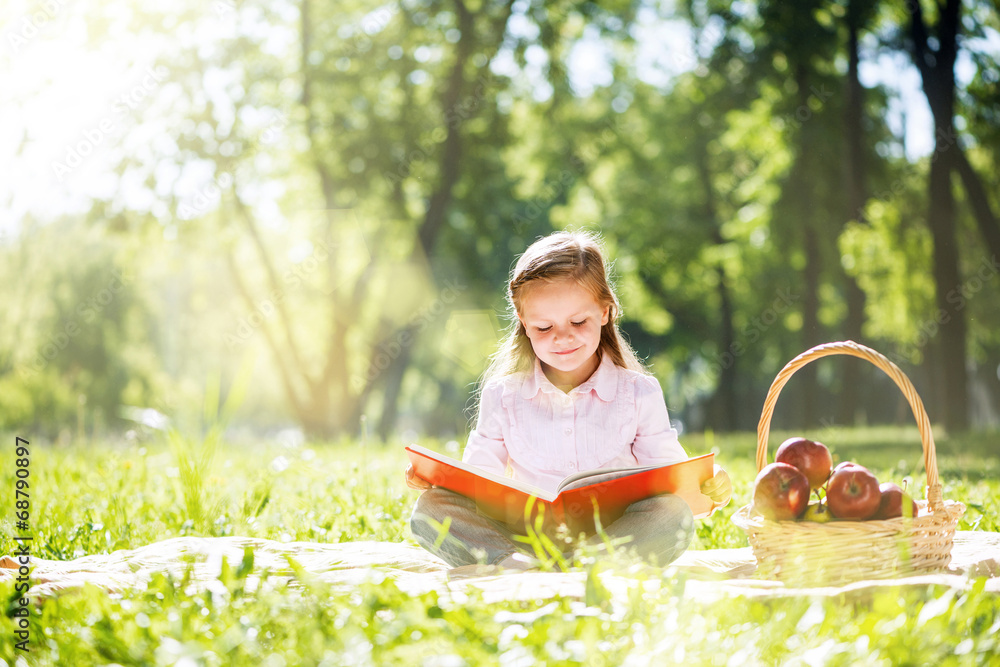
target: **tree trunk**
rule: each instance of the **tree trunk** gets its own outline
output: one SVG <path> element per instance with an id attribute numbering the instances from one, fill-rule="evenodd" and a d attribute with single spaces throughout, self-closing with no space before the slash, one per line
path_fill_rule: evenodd
<path id="1" fill-rule="evenodd" d="M 933 330 L 935 323 L 940 326 L 938 338 L 932 344 L 938 358 L 939 375 L 935 384 L 941 388 L 937 403 L 944 408 L 943 420 L 949 430 L 967 430 L 967 415 L 966 330 L 964 311 L 956 311 L 947 295 L 961 283 L 955 221 L 954 202 L 949 159 L 942 157 L 932 162 L 930 173 L 930 187 L 929 218 L 934 246 L 933 257 L 937 312 L 927 322 L 927 328 Z"/>
<path id="2" fill-rule="evenodd" d="M 447 129 L 438 164 L 440 179 L 428 202 L 423 220 L 418 230 L 414 255 L 422 254 L 430 260 L 439 235 L 446 220 L 447 212 L 453 198 L 454 188 L 460 177 L 463 145 L 460 123 L 454 119 L 462 117 L 463 96 L 469 89 L 465 71 L 476 47 L 475 16 L 468 8 L 463 0 L 453 0 L 460 34 L 455 53 L 455 58 L 447 85 L 442 95 L 442 121 Z M 398 410 L 397 405 L 405 372 L 411 358 L 410 350 L 417 341 L 413 341 L 407 349 L 395 359 L 387 374 L 382 413 L 377 430 L 384 440 L 394 426 Z M 495 23 L 502 29 L 496 34 L 497 44 L 483 69 L 487 70 L 502 41 L 512 9 L 513 0 L 509 0 Z"/>
<path id="3" fill-rule="evenodd" d="M 968 198 L 981 235 L 993 257 L 1000 258 L 1000 224 L 993 212 L 990 201 L 985 188 L 961 147 L 957 143 L 954 147 L 954 154 L 955 166 L 961 179 Z"/>
<path id="4" fill-rule="evenodd" d="M 737 369 L 738 359 L 734 356 L 733 362 L 722 369 L 720 375 L 713 402 L 717 401 L 717 405 L 719 412 L 719 427 L 725 431 L 736 431 L 739 427 L 739 415 L 736 384 L 738 376 Z M 733 318 L 733 306 L 726 273 L 724 268 L 721 264 L 716 267 L 718 284 L 717 291 L 720 301 L 720 344 L 722 350 L 732 350 L 735 337 Z"/>
<path id="5" fill-rule="evenodd" d="M 351 391 L 347 370 L 347 328 L 353 305 L 361 301 L 372 269 L 370 265 L 356 284 L 352 302 L 332 291 L 329 302 L 331 314 L 323 365 L 317 372 L 315 365 L 307 362 L 296 341 L 296 325 L 283 299 L 274 299 L 277 324 L 284 334 L 284 343 L 278 339 L 266 319 L 259 326 L 275 358 L 283 388 L 294 415 L 310 438 L 328 439 L 356 431 L 363 401 L 371 387 L 366 386 L 360 393 Z M 312 40 L 309 1 L 301 0 L 300 7 L 302 93 L 300 101 L 306 116 L 306 133 L 309 140 L 312 163 L 317 172 L 324 201 L 328 210 L 335 209 L 335 183 L 323 158 L 323 151 L 314 140 L 319 125 L 312 111 L 312 80 L 308 60 Z M 237 195 L 235 201 L 239 219 L 243 222 L 264 267 L 270 294 L 284 294 L 285 287 L 279 277 L 269 247 L 260 233 L 251 210 Z M 258 307 L 231 252 L 227 258 L 234 282 L 248 308 L 253 310 Z M 337 267 L 337 252 L 330 252 L 328 260 L 329 281 L 334 284 Z M 333 219 L 328 219 L 327 238 L 328 246 L 336 247 L 332 235 Z"/>
<path id="6" fill-rule="evenodd" d="M 846 86 L 845 125 L 845 151 L 846 179 L 849 207 L 847 221 L 856 220 L 860 222 L 864 220 L 863 210 L 868 197 L 864 148 L 863 103 L 863 92 L 858 73 L 859 58 L 858 45 L 860 26 L 860 10 L 858 0 L 850 0 L 848 11 L 848 68 Z M 848 363 L 843 365 L 841 389 L 838 398 L 836 421 L 841 424 L 853 424 L 863 403 L 864 376 L 870 375 L 861 364 Z M 865 294 L 853 277 L 844 270 L 843 280 L 847 310 L 845 333 L 847 339 L 858 341 L 862 338 L 865 319 Z"/>
<path id="7" fill-rule="evenodd" d="M 398 415 L 398 404 L 401 392 L 401 387 L 406 371 L 409 366 L 412 356 L 412 343 L 401 347 L 399 354 L 394 358 L 385 372 L 385 390 L 383 396 L 383 409 L 377 427 L 377 434 L 384 441 L 388 440 L 396 423 Z M 410 326 L 406 331 L 408 332 L 407 340 L 415 338 L 414 327 Z"/>
<path id="8" fill-rule="evenodd" d="M 738 356 L 734 354 L 731 363 L 722 365 L 715 391 L 710 402 L 710 418 L 712 425 L 723 431 L 735 431 L 738 427 L 736 387 Z M 726 242 L 721 233 L 721 225 L 715 205 L 716 195 L 708 162 L 708 137 L 701 137 L 696 158 L 699 177 L 703 193 L 705 222 L 712 230 L 712 240 L 718 246 Z M 725 266 L 720 262 L 716 264 L 717 285 L 716 289 L 720 303 L 719 345 L 721 350 L 728 352 L 734 349 L 735 336 L 733 320 L 733 306 Z"/>
<path id="9" fill-rule="evenodd" d="M 803 272 L 804 289 L 802 313 L 803 317 L 802 336 L 802 351 L 824 342 L 820 333 L 819 310 L 820 303 L 819 294 L 822 261 L 816 231 L 807 223 L 804 228 L 804 247 L 806 255 L 806 262 Z M 808 364 L 797 372 L 802 401 L 800 417 L 801 426 L 812 429 L 818 425 L 819 393 L 818 376 L 815 364 Z"/>
<path id="10" fill-rule="evenodd" d="M 804 350 L 822 342 L 819 318 L 820 298 L 820 288 L 823 260 L 819 244 L 816 216 L 812 208 L 814 192 L 810 190 L 808 179 L 817 172 L 814 160 L 817 155 L 813 138 L 816 131 L 815 124 L 808 121 L 799 129 L 797 155 L 792 179 L 789 183 L 801 223 L 803 249 L 805 256 L 805 264 L 802 270 L 803 291 L 802 312 L 801 349 Z M 819 392 L 818 376 L 815 364 L 808 364 L 797 373 L 800 392 L 799 422 L 802 427 L 813 428 L 818 424 Z M 798 89 L 799 108 L 808 108 L 810 76 L 805 63 L 796 64 L 795 76 Z"/>
<path id="11" fill-rule="evenodd" d="M 963 431 L 968 429 L 968 379 L 966 365 L 966 332 L 965 311 L 956 309 L 949 300 L 949 294 L 961 284 L 951 173 L 957 166 L 956 153 L 958 149 L 954 124 L 955 88 L 954 67 L 957 54 L 957 35 L 960 24 L 961 0 L 949 0 L 940 9 L 935 39 L 930 39 L 919 2 L 909 3 L 907 7 L 911 14 L 910 33 L 914 62 L 921 74 L 923 88 L 934 118 L 935 146 L 930 168 L 928 218 L 934 244 L 933 255 L 937 310 L 926 320 L 924 330 L 939 327 L 939 335 L 931 343 L 931 351 L 935 353 L 939 374 L 934 383 L 937 393 L 935 404 L 942 407 L 944 423 L 950 431 Z"/>

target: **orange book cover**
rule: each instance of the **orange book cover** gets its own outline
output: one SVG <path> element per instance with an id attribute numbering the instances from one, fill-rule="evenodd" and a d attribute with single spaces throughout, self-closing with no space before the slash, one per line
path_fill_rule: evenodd
<path id="1" fill-rule="evenodd" d="M 522 525 L 525 519 L 525 509 L 531 497 L 535 498 L 530 519 L 543 507 L 546 523 L 566 523 L 573 532 L 594 530 L 594 500 L 598 506 L 601 525 L 606 526 L 621 516 L 630 503 L 663 493 L 675 493 L 687 502 L 696 518 L 704 518 L 712 512 L 712 500 L 700 492 L 701 483 L 713 477 L 714 454 L 708 454 L 664 465 L 597 470 L 578 473 L 565 479 L 555 493 L 485 470 L 417 445 L 409 445 L 406 449 L 416 475 L 435 485 L 475 500 L 482 513 L 509 524 Z"/>

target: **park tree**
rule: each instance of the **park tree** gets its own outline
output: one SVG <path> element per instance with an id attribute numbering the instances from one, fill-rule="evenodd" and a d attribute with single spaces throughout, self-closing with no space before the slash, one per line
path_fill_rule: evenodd
<path id="1" fill-rule="evenodd" d="M 213 227 L 232 282 L 246 312 L 260 314 L 246 336 L 262 335 L 292 414 L 310 434 L 324 438 L 357 431 L 360 416 L 373 406 L 380 414 L 379 430 L 384 436 L 394 422 L 404 374 L 423 331 L 457 295 L 434 261 L 441 233 L 455 204 L 455 194 L 471 171 L 467 164 L 504 144 L 503 119 L 496 116 L 494 99 L 504 80 L 488 73 L 503 40 L 512 3 L 411 3 L 374 9 L 365 3 L 342 3 L 334 7 L 304 0 L 293 4 L 255 3 L 216 5 L 216 13 L 184 15 L 185 34 L 222 26 L 211 49 L 195 43 L 170 58 L 174 81 L 183 92 L 174 112 L 182 129 L 176 162 L 206 164 L 210 179 L 192 191 L 173 190 L 172 207 L 190 229 Z M 275 210 L 263 194 L 276 194 L 282 210 Z M 278 30 L 289 39 L 274 43 Z M 263 23 L 272 30 L 255 31 Z"/>
<path id="2" fill-rule="evenodd" d="M 104 340 L 73 337 L 95 366 L 49 364 L 45 384 L 74 387 L 71 393 L 44 392 L 5 372 L 6 415 L 30 414 L 23 397 L 50 395 L 59 421 L 73 423 L 79 394 L 107 417 L 116 403 L 156 402 L 153 388 L 176 384 L 174 395 L 194 397 L 196 379 L 253 351 L 266 357 L 247 400 L 252 421 L 293 420 L 319 439 L 357 433 L 368 415 L 382 438 L 405 426 L 455 434 L 467 426 L 469 400 L 506 313 L 502 288 L 515 255 L 553 229 L 586 227 L 602 233 L 625 304 L 624 329 L 663 384 L 671 411 L 695 428 L 752 428 L 763 393 L 780 365 L 809 345 L 837 338 L 859 338 L 892 354 L 947 412 L 950 427 L 962 428 L 962 403 L 950 387 L 973 383 L 969 403 L 983 403 L 981 368 L 962 380 L 965 364 L 1000 364 L 1000 322 L 989 258 L 997 254 L 997 66 L 989 39 L 1000 21 L 989 3 L 898 4 L 831 0 L 796 3 L 689 1 L 674 9 L 641 2 L 413 0 L 387 5 L 351 0 L 331 5 L 310 0 L 218 2 L 94 14 L 72 9 L 113 42 L 131 34 L 145 46 L 118 54 L 154 81 L 120 120 L 120 139 L 105 141 L 112 188 L 58 226 L 68 238 L 83 228 L 108 240 L 107 261 L 118 266 L 129 252 L 138 290 Z M 783 425 L 895 416 L 864 364 L 847 362 L 819 372 L 808 366 L 778 417 Z M 918 66 L 938 129 L 938 150 L 923 159 L 910 156 L 890 111 L 901 104 L 891 83 L 862 83 L 891 53 L 905 54 Z M 22 341 L 5 345 L 7 370 L 58 329 L 68 310 L 99 277 L 83 263 L 65 275 Z M 12 262 L 31 246 L 27 235 L 9 246 Z M 6 309 L 34 299 L 21 284 Z M 949 319 L 937 333 L 937 313 Z"/>
<path id="3" fill-rule="evenodd" d="M 26 428 L 45 437 L 57 437 L 63 429 L 78 437 L 122 427 L 121 405 L 146 405 L 162 387 L 153 345 L 152 309 L 137 281 L 136 240 L 104 235 L 101 226 L 83 227 L 69 217 L 43 224 L 24 219 L 17 243 L 0 244 L 3 284 L 7 286 L 6 297 L 0 301 L 0 313 L 8 324 L 0 338 L 0 429 Z"/>
<path id="4" fill-rule="evenodd" d="M 965 430 L 969 425 L 967 360 L 968 356 L 968 327 L 966 316 L 949 297 L 963 282 L 956 217 L 956 201 L 953 189 L 953 174 L 960 178 L 983 240 L 994 256 L 1000 251 L 1000 227 L 981 179 L 966 156 L 955 124 L 957 95 L 955 68 L 961 45 L 963 3 L 959 0 L 948 0 L 935 5 L 936 16 L 927 16 L 920 1 L 908 3 L 907 43 L 914 63 L 920 73 L 924 91 L 934 119 L 934 152 L 930 160 L 927 219 L 934 239 L 934 273 L 937 316 L 941 329 L 936 346 L 941 400 L 945 422 L 950 429 Z"/>
<path id="5" fill-rule="evenodd" d="M 873 124 L 866 116 L 866 91 L 860 80 L 860 38 L 874 17 L 875 4 L 856 0 L 847 0 L 840 33 L 846 32 L 844 45 L 847 55 L 847 67 L 843 85 L 844 96 L 843 113 L 843 160 L 845 175 L 847 213 L 844 228 L 852 221 L 864 222 L 863 212 L 871 191 L 870 175 L 874 154 L 872 147 L 873 132 L 868 130 Z M 868 383 L 864 381 L 872 372 L 863 364 L 850 362 L 845 364 L 836 419 L 840 423 L 852 423 L 862 405 L 863 393 L 860 389 Z M 845 270 L 844 293 L 846 312 L 844 323 L 844 336 L 850 340 L 860 341 L 863 337 L 865 318 L 865 295 L 854 276 Z"/>

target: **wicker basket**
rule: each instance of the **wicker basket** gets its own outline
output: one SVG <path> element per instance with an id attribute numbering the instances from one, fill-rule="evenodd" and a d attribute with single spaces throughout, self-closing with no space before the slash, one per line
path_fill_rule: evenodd
<path id="1" fill-rule="evenodd" d="M 916 502 L 919 509 L 916 517 L 883 520 L 814 522 L 810 521 L 772 521 L 753 511 L 749 505 L 740 508 L 733 516 L 734 523 L 746 530 L 758 564 L 758 575 L 800 585 L 837 584 L 866 579 L 884 578 L 907 573 L 945 570 L 949 566 L 956 525 L 966 510 L 963 503 L 943 500 L 938 475 L 934 441 L 929 420 L 922 403 L 910 381 L 898 367 L 878 352 L 852 341 L 844 341 L 819 345 L 794 358 L 777 375 L 768 392 L 758 427 L 756 462 L 758 471 L 767 465 L 767 444 L 772 413 L 782 387 L 797 370 L 819 358 L 832 355 L 849 355 L 866 359 L 889 375 L 906 396 L 918 424 L 922 442 L 927 483 L 926 500 Z"/>

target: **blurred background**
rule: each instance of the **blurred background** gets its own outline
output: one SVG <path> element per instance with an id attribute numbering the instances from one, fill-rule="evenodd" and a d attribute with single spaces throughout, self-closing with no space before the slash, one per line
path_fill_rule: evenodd
<path id="1" fill-rule="evenodd" d="M 624 308 L 622 326 L 663 387 L 672 417 L 684 431 L 754 429 L 770 382 L 788 360 L 817 343 L 852 338 L 885 353 L 913 379 L 935 424 L 949 432 L 998 429 L 1000 418 L 1000 6 L 985 0 L 741 2 L 473 0 L 178 0 L 158 8 L 131 0 L 12 0 L 0 8 L 2 81 L 0 98 L 0 430 L 51 440 L 141 438 L 198 416 L 207 390 L 228 394 L 240 376 L 250 378 L 233 426 L 257 437 L 317 439 L 463 437 L 469 426 L 472 391 L 508 321 L 502 292 L 513 261 L 535 238 L 564 228 L 596 230 L 608 251 Z M 864 361 L 839 356 L 803 368 L 784 391 L 774 422 L 784 428 L 913 422 L 907 405 L 890 380 Z"/>

